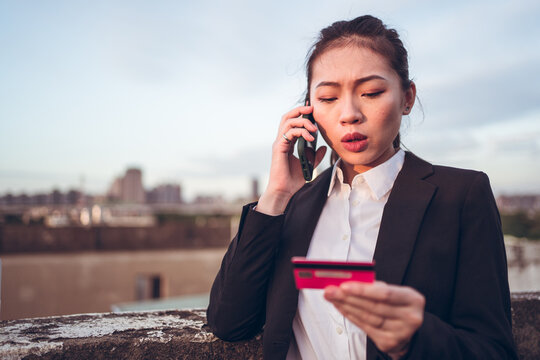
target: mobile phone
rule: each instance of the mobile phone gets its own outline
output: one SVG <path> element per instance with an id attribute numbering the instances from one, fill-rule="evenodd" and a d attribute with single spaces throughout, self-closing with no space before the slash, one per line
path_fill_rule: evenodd
<path id="1" fill-rule="evenodd" d="M 375 264 L 372 262 L 348 262 L 320 260 L 309 260 L 304 257 L 293 257 L 291 260 L 293 267 L 295 282 L 297 289 L 322 289 L 330 285 L 334 285 L 338 286 L 345 281 L 357 281 L 367 283 L 373 283 L 375 280 Z"/>
<path id="2" fill-rule="evenodd" d="M 297 150 L 304 178 L 308 182 L 312 180 L 313 176 L 314 164 L 317 139 L 317 132 L 309 132 L 314 137 L 314 141 L 307 142 L 303 137 L 298 138 L 297 145 Z M 305 114 L 301 117 L 308 119 L 317 126 L 312 114 Z M 312 152 L 311 161 L 306 154 L 308 151 Z M 306 105 L 309 105 L 309 100 L 306 100 Z"/>

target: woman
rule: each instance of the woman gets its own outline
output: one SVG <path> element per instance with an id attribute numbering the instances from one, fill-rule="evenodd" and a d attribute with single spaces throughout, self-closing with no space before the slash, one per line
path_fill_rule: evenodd
<path id="1" fill-rule="evenodd" d="M 353 20 L 338 22 L 323 30 L 308 59 L 307 72 L 309 106 L 297 107 L 283 116 L 273 148 L 269 184 L 257 203 L 244 206 L 237 236 L 231 242 L 213 286 L 207 315 L 210 327 L 219 338 L 232 341 L 250 338 L 263 329 L 263 353 L 267 359 L 374 359 L 378 358 L 449 359 L 516 358 L 511 329 L 510 305 L 505 252 L 498 213 L 486 174 L 479 172 L 431 165 L 412 154 L 400 149 L 399 132 L 402 115 L 409 114 L 415 102 L 416 85 L 409 79 L 407 53 L 396 32 L 374 17 L 363 16 Z M 373 284 L 347 282 L 338 287 L 330 286 L 323 290 L 295 290 L 290 260 L 292 256 L 345 261 L 376 261 L 377 281 Z M 295 141 L 300 137 L 312 142 L 316 127 L 301 115 L 313 113 L 319 132 L 340 160 L 310 183 L 304 182 L 299 162 L 292 154 Z M 327 149 L 319 148 L 314 157 L 315 166 L 322 160 Z"/>

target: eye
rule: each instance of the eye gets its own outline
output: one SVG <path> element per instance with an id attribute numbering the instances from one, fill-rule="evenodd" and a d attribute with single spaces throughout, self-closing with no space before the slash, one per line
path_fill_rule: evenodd
<path id="1" fill-rule="evenodd" d="M 338 99 L 335 97 L 327 97 L 325 98 L 319 98 L 319 101 L 323 103 L 330 103 Z"/>
<path id="2" fill-rule="evenodd" d="M 361 95 L 364 97 L 371 98 L 374 98 L 382 94 L 383 92 L 384 94 L 384 90 L 380 91 L 378 91 L 369 93 L 365 93 Z"/>

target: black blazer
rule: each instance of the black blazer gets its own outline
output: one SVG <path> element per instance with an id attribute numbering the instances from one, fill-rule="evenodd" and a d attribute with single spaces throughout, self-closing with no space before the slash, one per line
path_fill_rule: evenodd
<path id="1" fill-rule="evenodd" d="M 387 203 L 384 209 L 374 256 L 377 279 L 388 283 L 412 286 L 426 297 L 424 322 L 413 338 L 408 357 L 412 359 L 498 359 L 517 358 L 511 330 L 510 298 L 508 285 L 506 257 L 499 216 L 487 176 L 480 172 L 432 165 L 407 152 L 404 165 L 397 177 Z M 290 260 L 291 256 L 305 256 L 313 233 L 326 200 L 332 170 L 328 169 L 312 182 L 307 184 L 294 195 L 283 215 L 272 217 L 254 211 L 251 204 L 244 207 L 238 233 L 231 243 L 212 288 L 207 315 L 209 326 L 218 337 L 230 341 L 248 339 L 263 330 L 263 351 L 266 359 L 285 359 L 292 335 L 292 322 L 297 310 L 298 292 L 295 287 Z M 386 358 L 368 338 L 367 359 Z"/>

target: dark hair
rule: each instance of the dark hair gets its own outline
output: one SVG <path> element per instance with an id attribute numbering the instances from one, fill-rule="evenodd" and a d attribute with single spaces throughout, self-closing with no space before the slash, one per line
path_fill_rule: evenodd
<path id="1" fill-rule="evenodd" d="M 349 21 L 338 21 L 323 29 L 320 33 L 318 39 L 311 48 L 306 61 L 307 86 L 306 100 L 310 97 L 309 87 L 311 82 L 312 76 L 313 65 L 316 59 L 328 50 L 335 48 L 351 45 L 368 48 L 386 58 L 391 66 L 399 76 L 404 90 L 409 89 L 411 82 L 409 78 L 408 63 L 408 54 L 396 30 L 387 28 L 385 24 L 378 18 L 368 15 L 364 15 Z M 393 142 L 394 149 L 400 146 L 400 136 L 399 132 Z M 338 155 L 333 154 L 334 158 Z"/>

